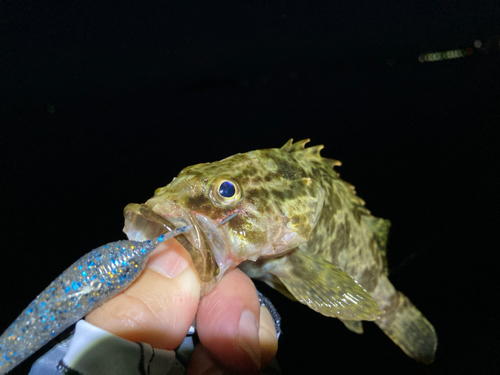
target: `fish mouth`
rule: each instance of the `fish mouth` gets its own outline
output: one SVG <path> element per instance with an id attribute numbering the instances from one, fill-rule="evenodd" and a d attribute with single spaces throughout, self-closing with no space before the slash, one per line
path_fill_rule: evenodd
<path id="1" fill-rule="evenodd" d="M 192 225 L 192 229 L 176 237 L 181 244 L 190 254 L 199 277 L 204 282 L 210 282 L 220 274 L 220 270 L 213 252 L 219 252 L 224 248 L 223 241 L 220 234 L 214 228 L 213 224 L 207 222 L 203 215 L 197 215 L 195 217 L 189 212 L 178 205 L 169 201 L 156 206 L 153 208 L 145 204 L 139 204 L 133 203 L 129 204 L 124 208 L 125 224 L 123 230 L 127 235 L 130 240 L 143 241 L 155 238 L 165 233 L 187 225 Z"/>

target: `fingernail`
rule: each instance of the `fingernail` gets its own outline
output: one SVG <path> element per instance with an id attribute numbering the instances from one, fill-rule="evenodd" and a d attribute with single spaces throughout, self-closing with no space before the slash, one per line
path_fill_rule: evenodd
<path id="1" fill-rule="evenodd" d="M 240 346 L 246 351 L 256 365 L 259 370 L 261 366 L 260 355 L 260 349 L 259 338 L 258 333 L 259 329 L 257 321 L 253 313 L 249 310 L 244 310 L 241 315 L 239 323 L 238 342 Z"/>
<path id="2" fill-rule="evenodd" d="M 188 262 L 181 256 L 177 252 L 172 250 L 173 251 L 165 251 L 157 254 L 153 254 L 150 258 L 148 263 L 148 267 L 170 278 L 174 278 L 184 271 L 188 266 Z"/>

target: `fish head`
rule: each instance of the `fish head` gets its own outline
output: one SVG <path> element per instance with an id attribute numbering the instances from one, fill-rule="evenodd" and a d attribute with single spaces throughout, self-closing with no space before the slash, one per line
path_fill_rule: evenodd
<path id="1" fill-rule="evenodd" d="M 305 187 L 312 187 L 311 180 L 298 174 L 294 176 L 300 181 L 299 196 L 294 195 L 293 186 L 297 187 L 297 183 L 288 181 L 279 170 L 278 164 L 274 157 L 280 155 L 278 149 L 252 151 L 245 154 L 238 154 L 217 162 L 200 164 L 186 168 L 169 184 L 156 190 L 154 196 L 143 204 L 129 204 L 125 209 L 125 232 L 131 240 L 144 240 L 153 238 L 166 231 L 190 224 L 194 228 L 184 233 L 192 248 L 190 252 L 195 266 L 202 281 L 218 280 L 227 272 L 246 260 L 254 261 L 261 257 L 273 257 L 285 253 L 306 241 L 318 217 L 322 200 L 321 192 L 307 194 Z M 309 199 L 302 199 L 305 194 Z"/>

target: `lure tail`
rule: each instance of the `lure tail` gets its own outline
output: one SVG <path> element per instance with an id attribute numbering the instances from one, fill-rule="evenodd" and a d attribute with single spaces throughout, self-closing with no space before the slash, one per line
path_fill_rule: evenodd
<path id="1" fill-rule="evenodd" d="M 40 294 L 29 305 L 0 337 L 0 374 L 5 374 L 34 353 L 53 338 L 75 323 L 97 307 L 124 290 L 137 278 L 145 267 L 149 255 L 159 243 L 182 233 L 192 226 L 186 226 L 162 235 L 156 239 L 141 242 L 125 240 L 110 243 L 93 250 L 81 258 L 59 276 Z"/>

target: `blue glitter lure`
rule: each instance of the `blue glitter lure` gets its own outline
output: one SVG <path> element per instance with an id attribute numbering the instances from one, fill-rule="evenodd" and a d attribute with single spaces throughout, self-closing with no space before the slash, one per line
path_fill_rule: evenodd
<path id="1" fill-rule="evenodd" d="M 90 312 L 130 286 L 144 269 L 150 254 L 158 244 L 191 229 L 191 224 L 164 234 L 153 240 L 143 241 L 122 240 L 104 245 L 93 250 L 82 257 L 67 269 L 48 286 L 42 293 L 37 296 L 0 337 L 0 374 L 5 374 L 34 353 L 56 336 Z"/>

